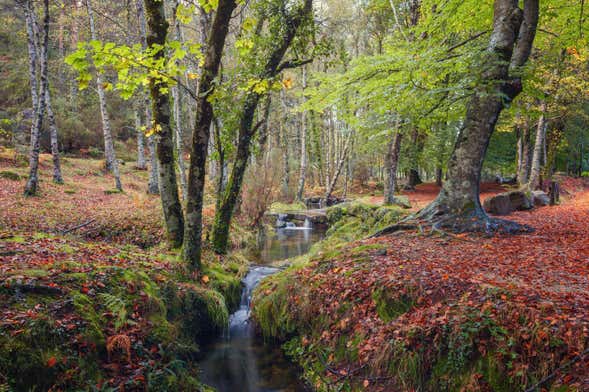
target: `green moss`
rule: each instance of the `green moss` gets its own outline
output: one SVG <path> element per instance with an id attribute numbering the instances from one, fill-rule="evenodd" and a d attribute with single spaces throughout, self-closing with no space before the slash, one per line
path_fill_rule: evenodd
<path id="1" fill-rule="evenodd" d="M 225 300 L 219 292 L 191 285 L 184 287 L 179 293 L 179 303 L 178 301 L 179 312 L 176 316 L 180 327 L 180 331 L 183 336 L 190 338 L 195 341 L 199 341 L 203 339 L 217 334 L 227 326 L 229 315 Z"/>
<path id="2" fill-rule="evenodd" d="M 204 272 L 210 279 L 210 287 L 222 294 L 229 309 L 232 310 L 238 306 L 240 301 L 242 288 L 241 281 L 243 267 L 239 268 L 237 272 L 233 270 L 226 271 L 222 265 L 214 265 L 205 268 Z"/>
<path id="3" fill-rule="evenodd" d="M 21 176 L 17 173 L 10 171 L 0 171 L 0 178 L 6 179 L 8 180 L 17 181 L 21 179 Z"/>
<path id="4" fill-rule="evenodd" d="M 291 204 L 282 203 L 278 202 L 274 202 L 270 207 L 269 211 L 275 213 L 281 213 L 298 211 L 305 210 L 307 208 L 305 204 L 301 202 L 295 202 Z"/>
<path id="5" fill-rule="evenodd" d="M 21 275 L 27 278 L 38 278 L 45 277 L 49 275 L 49 271 L 42 269 L 25 269 L 21 270 L 14 270 L 9 272 L 10 276 L 19 276 Z"/>
<path id="6" fill-rule="evenodd" d="M 398 295 L 398 293 L 391 293 L 385 289 L 377 289 L 372 293 L 372 297 L 376 304 L 376 309 L 377 313 L 382 320 L 386 322 L 392 321 L 401 315 L 409 311 L 414 306 L 415 300 L 411 295 L 405 294 Z"/>
<path id="7" fill-rule="evenodd" d="M 294 312 L 291 312 L 289 304 L 289 295 L 294 291 L 292 285 L 296 283 L 291 277 L 291 273 L 295 270 L 292 268 L 284 272 L 271 276 L 263 281 L 254 292 L 254 305 L 252 309 L 252 316 L 260 328 L 262 333 L 265 338 L 275 338 L 283 340 L 292 335 L 296 330 L 296 321 Z"/>
<path id="8" fill-rule="evenodd" d="M 94 344 L 98 347 L 104 347 L 105 343 L 105 338 L 103 332 L 103 326 L 105 321 L 102 317 L 98 315 L 94 307 L 94 304 L 88 296 L 75 291 L 72 295 L 73 303 L 76 313 L 82 317 L 86 324 L 84 336 L 89 342 Z"/>
<path id="9" fill-rule="evenodd" d="M 34 320 L 29 320 L 21 333 L 13 337 L 6 331 L 0 331 L 0 374 L 9 376 L 6 380 L 14 390 L 47 390 L 55 383 L 59 370 L 58 366 L 48 368 L 47 363 L 50 357 L 54 357 L 59 360 L 64 356 L 59 350 L 61 343 L 61 339 L 52 320 L 47 318 L 39 318 Z"/>

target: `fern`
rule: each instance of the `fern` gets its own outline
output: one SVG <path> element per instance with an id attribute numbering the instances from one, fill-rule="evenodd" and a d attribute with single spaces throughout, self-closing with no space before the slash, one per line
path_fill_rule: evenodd
<path id="1" fill-rule="evenodd" d="M 113 295 L 106 293 L 100 293 L 99 296 L 103 302 L 103 304 L 109 312 L 113 314 L 114 320 L 114 326 L 116 331 L 120 330 L 123 327 L 128 324 L 134 324 L 133 321 L 128 319 L 127 316 L 128 315 L 125 303 L 122 299 Z"/>

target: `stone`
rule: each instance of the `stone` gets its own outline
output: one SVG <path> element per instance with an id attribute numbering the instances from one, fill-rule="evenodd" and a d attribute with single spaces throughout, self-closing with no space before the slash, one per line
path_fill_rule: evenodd
<path id="1" fill-rule="evenodd" d="M 533 208 L 532 200 L 522 191 L 511 191 L 496 195 L 485 200 L 483 207 L 488 212 L 495 215 L 508 215 L 514 211 L 519 211 L 528 210 Z"/>
<path id="2" fill-rule="evenodd" d="M 489 213 L 496 215 L 509 215 L 513 211 L 512 204 L 508 195 L 504 193 L 486 199 L 483 205 L 484 209 Z"/>
<path id="3" fill-rule="evenodd" d="M 524 210 L 529 210 L 533 208 L 533 203 L 526 193 L 522 191 L 511 191 L 507 193 L 511 202 L 513 210 L 523 211 Z"/>
<path id="4" fill-rule="evenodd" d="M 549 195 L 542 191 L 533 191 L 532 194 L 533 202 L 534 206 L 548 206 L 550 203 L 550 199 Z"/>

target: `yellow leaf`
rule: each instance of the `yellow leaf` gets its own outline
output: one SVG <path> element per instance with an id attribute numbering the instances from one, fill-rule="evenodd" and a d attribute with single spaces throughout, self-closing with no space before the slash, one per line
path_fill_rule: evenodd
<path id="1" fill-rule="evenodd" d="M 198 78 L 198 75 L 195 73 L 187 73 L 187 75 L 188 79 L 193 80 Z"/>
<path id="2" fill-rule="evenodd" d="M 291 88 L 293 83 L 291 78 L 287 78 L 282 81 L 282 84 L 285 89 L 289 89 Z"/>
<path id="3" fill-rule="evenodd" d="M 203 283 L 207 284 L 210 280 L 210 278 L 206 275 L 204 275 L 201 279 Z"/>

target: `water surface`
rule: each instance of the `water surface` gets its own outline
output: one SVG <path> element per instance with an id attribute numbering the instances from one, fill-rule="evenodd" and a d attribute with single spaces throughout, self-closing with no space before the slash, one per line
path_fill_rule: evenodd
<path id="1" fill-rule="evenodd" d="M 215 388 L 220 392 L 303 392 L 308 390 L 300 379 L 300 373 L 298 367 L 289 361 L 277 345 L 265 344 L 256 334 L 250 319 L 250 308 L 252 292 L 262 279 L 279 271 L 278 268 L 265 265 L 253 266 L 243 281 L 244 286 L 239 309 L 231 315 L 228 330 L 223 337 L 202 348 L 206 355 L 199 364 L 201 371 L 201 381 Z M 265 264 L 301 255 L 309 251 L 312 244 L 322 239 L 325 233 L 306 227 L 294 227 L 279 229 L 265 237 L 261 243 L 261 261 Z"/>

